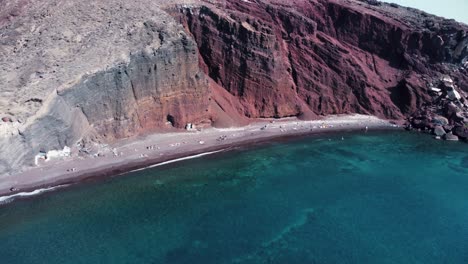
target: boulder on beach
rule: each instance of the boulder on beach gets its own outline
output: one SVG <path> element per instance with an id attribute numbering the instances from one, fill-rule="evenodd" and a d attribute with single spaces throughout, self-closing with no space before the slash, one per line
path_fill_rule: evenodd
<path id="1" fill-rule="evenodd" d="M 418 116 L 420 117 L 413 118 L 411 121 L 412 128 L 413 127 L 417 129 L 424 129 L 428 127 L 431 127 L 432 124 L 430 120 L 427 116 Z"/>
<path id="2" fill-rule="evenodd" d="M 453 130 L 454 126 L 452 125 L 444 125 L 443 128 L 446 132 L 449 132 Z"/>
<path id="3" fill-rule="evenodd" d="M 432 118 L 432 123 L 436 125 L 444 126 L 449 124 L 449 120 L 446 118 L 442 116 L 438 115 L 437 115 Z"/>
<path id="4" fill-rule="evenodd" d="M 436 126 L 434 129 L 433 133 L 437 136 L 444 136 L 446 133 L 443 127 L 439 125 L 440 126 Z"/>
<path id="5" fill-rule="evenodd" d="M 468 139 L 468 123 L 467 123 L 463 126 L 455 126 L 453 130 L 453 134 L 457 135 L 459 137 L 464 139 Z"/>
<path id="6" fill-rule="evenodd" d="M 444 139 L 448 141 L 457 141 L 459 140 L 458 136 L 452 134 L 452 132 L 450 132 L 444 135 Z"/>

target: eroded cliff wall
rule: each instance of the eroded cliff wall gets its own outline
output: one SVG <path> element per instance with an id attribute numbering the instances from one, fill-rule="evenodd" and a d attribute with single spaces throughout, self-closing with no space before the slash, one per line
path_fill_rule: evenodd
<path id="1" fill-rule="evenodd" d="M 417 110 L 430 99 L 426 84 L 436 75 L 451 74 L 462 89 L 468 89 L 466 71 L 462 65 L 467 62 L 467 27 L 453 21 L 431 16 L 416 10 L 386 4 L 372 6 L 362 1 L 342 1 L 326 0 L 304 1 L 233 1 L 227 0 L 212 5 L 207 4 L 198 8 L 186 7 L 180 9 L 181 15 L 174 13 L 196 40 L 207 74 L 241 101 L 246 116 L 255 117 L 315 116 L 319 115 L 349 113 L 364 113 L 392 119 L 401 119 Z"/>
<path id="2" fill-rule="evenodd" d="M 35 155 L 42 150 L 60 149 L 81 142 L 109 143 L 119 139 L 183 127 L 188 123 L 204 126 L 233 126 L 245 124 L 256 118 L 296 116 L 302 118 L 314 118 L 327 114 L 359 113 L 375 115 L 384 118 L 401 120 L 431 106 L 434 99 L 429 88 L 449 74 L 457 88 L 468 91 L 468 26 L 399 6 L 359 0 L 249 0 L 197 1 L 193 0 L 151 1 L 96 0 L 83 1 L 61 0 L 34 1 L 26 0 L 0 0 L 0 105 L 0 174 L 16 172 L 33 163 Z M 463 126 L 465 118 L 457 109 L 455 116 L 459 126 Z"/>

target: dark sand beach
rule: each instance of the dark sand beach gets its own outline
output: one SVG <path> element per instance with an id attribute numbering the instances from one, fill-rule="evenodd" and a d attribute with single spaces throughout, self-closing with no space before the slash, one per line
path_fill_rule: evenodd
<path id="1" fill-rule="evenodd" d="M 342 115 L 338 116 L 331 116 L 321 120 L 305 121 L 291 118 L 285 119 L 259 121 L 243 127 L 227 128 L 222 129 L 214 128 L 197 131 L 157 134 L 151 135 L 144 138 L 122 140 L 111 146 L 105 146 L 99 156 L 78 156 L 73 153 L 70 157 L 43 162 L 18 174 L 4 175 L 0 184 L 0 196 L 12 198 L 22 196 L 28 196 L 39 189 L 47 190 L 55 186 L 66 185 L 90 179 L 112 176 L 143 168 L 164 162 L 197 155 L 211 154 L 213 152 L 280 138 L 319 133 L 327 133 L 341 131 L 362 130 L 399 129 L 398 126 L 372 116 L 358 115 Z"/>

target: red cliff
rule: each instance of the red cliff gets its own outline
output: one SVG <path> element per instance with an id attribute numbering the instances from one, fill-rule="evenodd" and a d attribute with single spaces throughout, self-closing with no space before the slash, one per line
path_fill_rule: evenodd
<path id="1" fill-rule="evenodd" d="M 188 122 L 200 126 L 238 126 L 263 117 L 279 118 L 293 116 L 308 119 L 330 114 L 361 113 L 401 121 L 408 118 L 414 128 L 447 133 L 446 138 L 468 138 L 468 26 L 416 10 L 373 0 L 203 0 L 134 0 L 130 2 L 119 0 L 42 0 L 0 0 L 0 138 L 0 174 L 15 172 L 31 164 L 39 151 L 76 146 L 77 142 L 110 143 L 116 140 L 166 130 L 182 129 Z"/>
<path id="2" fill-rule="evenodd" d="M 467 61 L 468 27 L 454 21 L 432 16 L 417 10 L 375 2 L 373 6 L 365 1 L 314 0 L 278 1 L 246 1 L 228 0 L 212 4 L 207 3 L 198 7 L 183 7 L 178 10 L 182 13 L 172 12 L 185 26 L 197 43 L 202 65 L 207 75 L 241 101 L 243 114 L 248 117 L 269 117 L 302 116 L 306 118 L 318 115 L 349 113 L 363 113 L 391 119 L 402 119 L 414 113 L 431 100 L 428 90 L 429 83 L 445 74 L 451 75 L 459 87 L 468 91 L 468 78 L 463 64 Z"/>

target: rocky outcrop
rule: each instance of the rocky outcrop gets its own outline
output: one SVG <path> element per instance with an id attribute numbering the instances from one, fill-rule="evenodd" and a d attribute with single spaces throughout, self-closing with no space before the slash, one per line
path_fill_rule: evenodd
<path id="1" fill-rule="evenodd" d="M 444 139 L 448 141 L 457 141 L 459 140 L 458 136 L 455 135 L 451 132 L 448 133 L 444 135 Z"/>
<path id="2" fill-rule="evenodd" d="M 428 15 L 420 11 L 387 4 L 370 5 L 361 1 L 336 1 L 332 0 L 304 1 L 228 1 L 215 5 L 206 4 L 199 7 L 180 7 L 178 11 L 171 8 L 171 13 L 180 20 L 194 37 L 201 55 L 203 67 L 209 76 L 241 101 L 245 115 L 249 117 L 283 117 L 291 115 L 309 117 L 320 115 L 355 112 L 375 115 L 392 119 L 401 119 L 417 111 L 426 102 L 430 101 L 426 82 L 435 76 L 450 71 L 462 89 L 467 89 L 463 65 L 467 57 L 466 37 L 467 27 L 451 21 Z"/>
<path id="3" fill-rule="evenodd" d="M 439 80 L 430 84 L 430 92 L 432 95 L 432 99 L 425 103 L 421 109 L 413 114 L 408 120 L 407 129 L 415 129 L 427 131 L 432 131 L 435 136 L 440 137 L 444 135 L 449 135 L 444 139 L 449 140 L 454 140 L 455 138 L 468 139 L 467 133 L 468 129 L 468 94 L 462 90 L 455 84 L 450 76 L 444 76 Z"/>
<path id="4" fill-rule="evenodd" d="M 108 143 L 118 139 L 181 128 L 190 123 L 200 126 L 233 126 L 245 124 L 256 118 L 296 116 L 302 118 L 315 118 L 322 115 L 349 113 L 369 114 L 400 121 L 410 116 L 414 127 L 431 130 L 439 124 L 446 133 L 452 133 L 462 139 L 466 138 L 466 125 L 462 98 L 468 90 L 468 26 L 427 14 L 420 11 L 373 1 L 343 0 L 286 1 L 274 0 L 212 1 L 178 0 L 130 1 L 116 0 L 88 1 L 54 0 L 37 1 L 23 0 L 0 0 L 0 163 L 0 173 L 15 172 L 32 163 L 37 152 L 71 146 L 74 154 L 77 142 L 82 146 L 88 142 Z M 435 85 L 444 75 L 450 75 L 457 92 Z M 432 88 L 440 89 L 442 99 L 436 100 Z M 447 118 L 445 123 L 439 116 Z"/>

